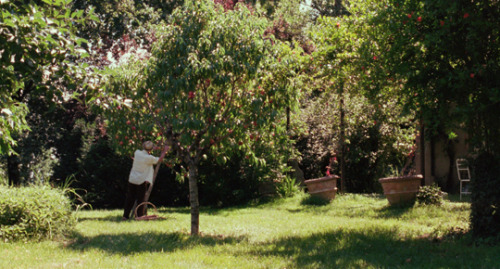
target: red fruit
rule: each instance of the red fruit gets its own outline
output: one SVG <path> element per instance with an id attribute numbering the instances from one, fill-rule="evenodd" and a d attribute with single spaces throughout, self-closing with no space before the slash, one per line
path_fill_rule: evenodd
<path id="1" fill-rule="evenodd" d="M 214 139 L 210 139 L 210 144 L 212 144 L 212 146 L 215 142 L 215 140 Z"/>
<path id="2" fill-rule="evenodd" d="M 410 14 L 408 14 L 407 17 L 410 18 L 413 16 Z"/>
<path id="3" fill-rule="evenodd" d="M 135 128 L 137 127 L 133 126 L 130 128 L 135 131 L 137 129 Z"/>
<path id="4" fill-rule="evenodd" d="M 195 97 L 195 93 L 193 91 L 189 91 L 189 99 L 193 99 Z"/>
<path id="5" fill-rule="evenodd" d="M 117 135 L 114 137 L 117 139 L 119 139 L 119 136 Z"/>
<path id="6" fill-rule="evenodd" d="M 463 16 L 464 20 L 465 19 L 469 17 L 469 13 L 465 13 Z"/>
<path id="7" fill-rule="evenodd" d="M 373 56 L 373 60 L 377 60 L 379 58 L 377 56 Z"/>
<path id="8" fill-rule="evenodd" d="M 129 125 L 131 124 L 131 121 L 129 120 L 127 120 L 126 124 Z"/>
<path id="9" fill-rule="evenodd" d="M 129 139 L 128 138 L 128 136 L 125 136 L 125 140 Z"/>
<path id="10" fill-rule="evenodd" d="M 120 141 L 119 143 L 122 147 L 123 145 L 123 141 Z"/>
<path id="11" fill-rule="evenodd" d="M 442 25 L 443 27 L 445 23 L 442 19 L 440 22 L 441 27 Z"/>
<path id="12" fill-rule="evenodd" d="M 228 129 L 228 133 L 231 133 L 229 134 L 233 133 L 233 129 Z"/>
<path id="13" fill-rule="evenodd" d="M 238 143 L 239 145 L 243 145 L 243 142 L 239 141 Z"/>
<path id="14" fill-rule="evenodd" d="M 474 73 L 470 73 L 470 78 L 474 78 L 475 74 Z"/>
<path id="15" fill-rule="evenodd" d="M 422 21 L 422 17 L 419 16 L 417 19 L 418 22 L 421 22 Z"/>
<path id="16" fill-rule="evenodd" d="M 265 95 L 265 91 L 261 90 L 263 91 L 260 91 L 260 93 L 261 95 Z"/>

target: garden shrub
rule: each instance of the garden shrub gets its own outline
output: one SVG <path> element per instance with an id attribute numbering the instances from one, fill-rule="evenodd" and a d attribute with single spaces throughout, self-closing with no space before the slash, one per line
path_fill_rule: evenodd
<path id="1" fill-rule="evenodd" d="M 282 197 L 292 197 L 301 191 L 301 189 L 299 185 L 294 178 L 293 178 L 289 176 L 285 176 L 280 182 L 278 182 L 276 189 L 278 194 Z"/>
<path id="2" fill-rule="evenodd" d="M 85 190 L 81 195 L 84 201 L 92 205 L 93 208 L 118 208 L 123 206 L 127 182 L 129 173 L 132 166 L 132 160 L 125 156 L 118 155 L 109 145 L 108 140 L 102 139 L 89 145 L 88 149 L 84 148 L 82 156 L 79 160 L 80 163 L 78 172 L 75 176 L 76 180 L 72 186 L 74 189 Z"/>
<path id="3" fill-rule="evenodd" d="M 201 162 L 199 169 L 199 178 L 200 204 L 207 206 L 229 206 L 245 204 L 259 196 L 259 185 L 264 181 L 273 181 L 276 177 L 276 173 L 281 173 L 284 171 L 273 171 L 272 167 L 275 160 L 273 158 L 275 152 L 264 157 L 268 165 L 266 166 L 255 166 L 249 163 L 244 157 L 241 152 L 231 155 L 225 164 L 221 164 L 213 161 L 215 157 L 208 153 L 207 160 Z M 263 153 L 266 150 L 261 149 Z"/>
<path id="4" fill-rule="evenodd" d="M 446 193 L 442 192 L 440 188 L 435 184 L 431 184 L 433 185 L 424 186 L 420 186 L 418 191 L 416 197 L 418 203 L 424 205 L 441 205 L 443 202 L 443 197 Z"/>
<path id="5" fill-rule="evenodd" d="M 240 159 L 236 157 L 232 157 L 225 165 L 211 162 L 201 162 L 199 170 L 199 176 L 200 204 L 207 206 L 229 206 L 242 204 L 256 197 L 258 185 L 258 180 L 247 176 L 244 166 Z"/>
<path id="6" fill-rule="evenodd" d="M 475 238 L 495 238 L 500 239 L 500 156 L 487 153 L 482 153 L 472 163 L 471 192 L 471 230 Z"/>
<path id="7" fill-rule="evenodd" d="M 0 186 L 0 240 L 5 242 L 30 239 L 37 240 L 56 238 L 66 234 L 71 231 L 75 223 L 75 219 L 72 213 L 71 201 L 65 194 L 63 190 L 51 188 L 47 186 L 38 186 L 14 188 L 12 187 Z"/>

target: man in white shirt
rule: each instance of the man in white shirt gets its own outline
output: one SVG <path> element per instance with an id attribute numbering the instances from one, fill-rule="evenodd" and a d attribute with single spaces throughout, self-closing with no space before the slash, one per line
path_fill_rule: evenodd
<path id="1" fill-rule="evenodd" d="M 168 145 L 162 152 L 161 157 L 155 157 L 150 154 L 154 146 L 153 142 L 149 141 L 143 142 L 143 150 L 136 150 L 134 154 L 134 159 L 129 178 L 123 216 L 122 220 L 126 220 L 129 219 L 131 211 L 136 201 L 137 201 L 137 205 L 145 201 L 145 195 L 151 183 L 152 185 L 153 176 L 154 172 L 153 165 L 161 163 L 165 155 L 166 151 L 168 151 Z M 146 210 L 146 206 L 142 206 L 137 211 L 137 217 L 145 215 Z"/>

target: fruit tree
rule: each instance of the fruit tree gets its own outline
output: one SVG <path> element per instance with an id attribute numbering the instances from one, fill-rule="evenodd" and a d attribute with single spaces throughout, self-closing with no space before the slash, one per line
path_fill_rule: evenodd
<path id="1" fill-rule="evenodd" d="M 109 134 L 125 152 L 129 152 L 145 139 L 155 139 L 158 144 L 167 143 L 172 145 L 170 160 L 183 166 L 180 176 L 187 175 L 189 182 L 191 213 L 191 235 L 199 234 L 199 209 L 197 179 L 199 164 L 205 154 L 212 152 L 218 162 L 225 162 L 232 151 L 244 151 L 247 159 L 255 164 L 265 165 L 265 160 L 255 155 L 253 144 L 257 140 L 272 137 L 280 137 L 286 140 L 283 110 L 287 107 L 292 107 L 297 93 L 286 86 L 286 69 L 296 59 L 295 54 L 290 48 L 263 34 L 269 22 L 252 14 L 243 4 L 227 12 L 220 6 L 210 2 L 187 2 L 184 7 L 174 11 L 170 23 L 165 28 L 148 61 L 138 61 L 125 70 L 115 73 L 109 81 L 105 95 L 101 98 L 108 115 L 107 126 Z"/>

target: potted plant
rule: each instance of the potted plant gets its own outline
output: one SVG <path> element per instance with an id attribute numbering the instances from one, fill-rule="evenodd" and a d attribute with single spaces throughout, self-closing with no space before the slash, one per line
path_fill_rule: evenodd
<path id="1" fill-rule="evenodd" d="M 308 189 L 308 193 L 314 196 L 320 197 L 327 200 L 334 200 L 337 190 L 337 180 L 340 176 L 330 174 L 331 165 L 336 159 L 334 156 L 330 161 L 330 166 L 327 166 L 326 176 L 319 178 L 312 179 L 304 181 Z"/>
<path id="2" fill-rule="evenodd" d="M 414 149 L 409 156 L 410 157 L 405 166 L 401 171 L 401 173 L 388 177 L 378 179 L 382 186 L 385 195 L 388 200 L 390 205 L 396 205 L 414 202 L 423 178 L 422 174 L 415 174 L 415 170 L 409 167 L 413 163 Z"/>
<path id="3" fill-rule="evenodd" d="M 409 203 L 415 200 L 418 191 L 421 184 L 423 177 L 420 173 L 416 175 L 403 175 L 391 177 L 380 178 L 379 181 L 381 184 L 385 195 L 388 200 L 390 205 L 396 205 L 400 204 Z"/>

